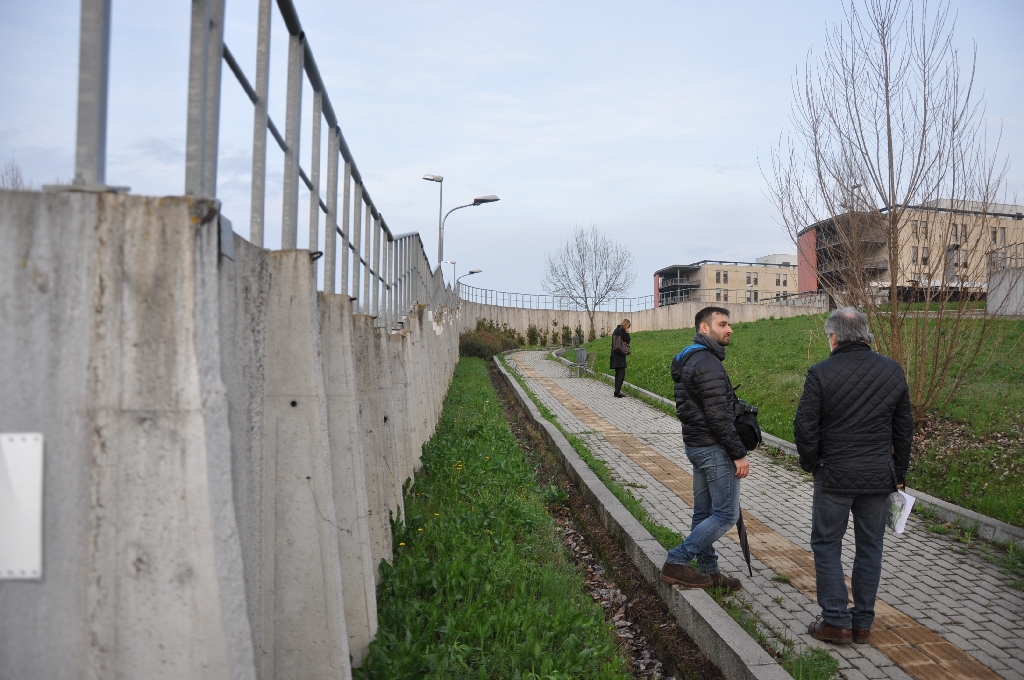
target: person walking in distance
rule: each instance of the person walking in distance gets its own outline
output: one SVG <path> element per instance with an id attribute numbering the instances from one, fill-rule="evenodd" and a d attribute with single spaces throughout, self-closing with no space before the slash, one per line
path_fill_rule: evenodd
<path id="1" fill-rule="evenodd" d="M 622 398 L 621 389 L 624 380 L 627 366 L 626 358 L 631 352 L 629 344 L 631 340 L 629 330 L 631 323 L 629 319 L 623 319 L 620 325 L 612 333 L 612 347 L 610 359 L 610 367 L 615 373 L 615 380 L 614 397 Z"/>
<path id="2" fill-rule="evenodd" d="M 740 591 L 740 579 L 727 577 L 719 571 L 714 545 L 739 519 L 740 481 L 749 474 L 747 451 L 735 427 L 735 393 L 722 362 L 732 334 L 728 310 L 720 307 L 705 307 L 695 317 L 696 334 L 692 344 L 675 356 L 671 368 L 675 389 L 676 412 L 681 422 L 686 455 L 693 467 L 694 502 L 691 531 L 682 544 L 670 550 L 660 576 L 663 582 L 694 588 L 721 587 Z M 696 560 L 697 570 L 690 566 L 691 560 Z"/>
<path id="3" fill-rule="evenodd" d="M 811 545 L 815 565 L 817 600 L 823 611 L 819 619 L 809 625 L 808 633 L 817 639 L 834 643 L 868 643 L 874 616 L 874 606 L 881 575 L 884 530 L 888 511 L 888 494 L 903 486 L 910 459 L 914 422 L 907 381 L 900 364 L 871 350 L 872 336 L 865 316 L 853 306 L 832 311 L 824 325 L 832 350 L 829 358 L 809 368 L 794 422 L 794 435 L 802 469 L 814 475 L 811 535 Z M 851 512 L 854 520 L 855 556 L 852 571 L 853 607 L 848 609 L 848 596 L 842 561 L 842 544 Z"/>

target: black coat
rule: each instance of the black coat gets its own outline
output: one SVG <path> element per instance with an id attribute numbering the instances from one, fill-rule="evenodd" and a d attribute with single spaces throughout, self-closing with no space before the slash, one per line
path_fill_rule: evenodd
<path id="1" fill-rule="evenodd" d="M 897 483 L 904 483 L 911 452 L 914 420 L 905 373 L 897 362 L 872 351 L 865 343 L 855 342 L 838 345 L 829 358 L 809 368 L 794 422 L 794 430 L 801 466 L 804 470 L 823 477 L 824 490 L 841 495 L 878 494 L 893 492 Z"/>
<path id="2" fill-rule="evenodd" d="M 698 333 L 694 338 L 694 343 L 702 345 L 708 349 L 692 352 L 684 358 L 679 353 L 672 362 L 671 372 L 675 387 L 676 413 L 682 424 L 684 443 L 690 446 L 709 446 L 720 443 L 731 458 L 740 459 L 746 456 L 747 452 L 735 428 L 735 394 L 722 362 L 725 358 L 725 349 L 710 337 Z M 689 395 L 693 395 L 695 400 L 690 399 Z"/>
<path id="3" fill-rule="evenodd" d="M 613 347 L 610 354 L 610 369 L 627 368 L 626 355 L 622 354 L 614 349 L 614 336 L 621 336 L 622 340 L 628 345 L 631 341 L 629 333 L 619 324 L 613 332 Z"/>

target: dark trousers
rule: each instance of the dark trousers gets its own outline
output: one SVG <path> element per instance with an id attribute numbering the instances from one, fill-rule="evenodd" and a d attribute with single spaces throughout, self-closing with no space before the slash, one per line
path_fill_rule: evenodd
<path id="1" fill-rule="evenodd" d="M 626 371 L 625 367 L 620 368 L 615 368 L 615 394 L 620 394 Z"/>
<path id="2" fill-rule="evenodd" d="M 814 555 L 818 604 L 822 607 L 822 620 L 838 629 L 869 630 L 875 617 L 874 606 L 881 573 L 884 533 L 889 494 L 876 495 L 842 496 L 823 490 L 821 476 L 815 480 L 812 511 L 811 546 Z M 851 511 L 854 519 L 855 557 L 851 576 L 854 607 L 848 609 L 848 595 L 841 558 L 843 538 L 846 532 Z"/>

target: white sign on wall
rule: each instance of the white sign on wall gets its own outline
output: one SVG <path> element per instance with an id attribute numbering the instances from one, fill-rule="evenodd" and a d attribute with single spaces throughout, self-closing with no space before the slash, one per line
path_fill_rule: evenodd
<path id="1" fill-rule="evenodd" d="M 39 433 L 0 433 L 0 579 L 21 579 L 38 580 L 42 578 L 43 435 Z"/>

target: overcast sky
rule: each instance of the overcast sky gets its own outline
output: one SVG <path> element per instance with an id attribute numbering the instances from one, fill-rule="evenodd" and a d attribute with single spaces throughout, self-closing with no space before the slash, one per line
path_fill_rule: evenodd
<path id="1" fill-rule="evenodd" d="M 466 282 L 506 291 L 540 292 L 545 256 L 578 225 L 594 224 L 632 249 L 638 274 L 632 295 L 651 294 L 653 272 L 660 267 L 705 259 L 752 260 L 762 254 L 793 251 L 766 197 L 759 165 L 770 166 L 770 150 L 787 127 L 793 77 L 811 49 L 821 50 L 827 25 L 843 18 L 838 0 L 730 2 L 365 2 L 294 0 L 347 139 L 372 196 L 394 232 L 420 231 L 433 264 L 437 245 L 437 185 L 420 179 L 425 172 L 445 176 L 445 210 L 484 194 L 498 194 L 501 202 L 454 213 L 446 224 L 445 259 L 456 259 L 459 275 L 474 267 L 485 271 Z M 110 86 L 107 181 L 141 194 L 182 194 L 190 3 L 114 0 Z M 0 164 L 14 159 L 36 186 L 73 175 L 79 0 L 0 1 Z M 1011 160 L 1008 201 L 1024 196 L 1024 44 L 1024 1 L 954 0 L 957 43 L 968 55 L 977 44 L 977 87 L 985 93 L 990 132 L 1002 131 L 1002 153 Z M 253 108 L 227 68 L 223 69 L 219 195 L 238 232 L 247 237 Z M 226 40 L 252 81 L 255 77 L 255 0 L 227 0 Z M 270 114 L 283 131 L 286 32 L 274 9 Z M 279 245 L 281 154 L 274 146 L 268 157 L 267 246 Z M 309 87 L 303 108 L 303 167 L 309 167 Z M 302 191 L 300 225 L 308 219 L 308 194 Z"/>

